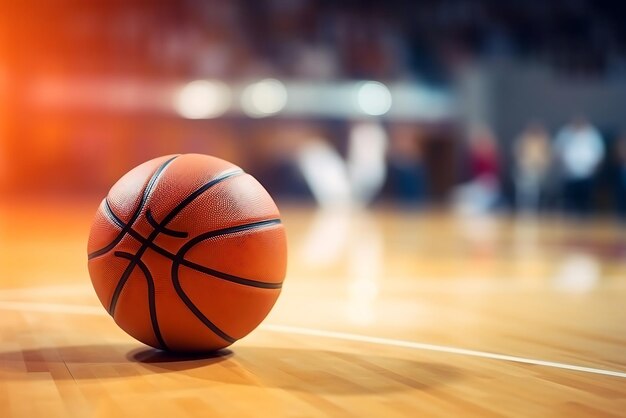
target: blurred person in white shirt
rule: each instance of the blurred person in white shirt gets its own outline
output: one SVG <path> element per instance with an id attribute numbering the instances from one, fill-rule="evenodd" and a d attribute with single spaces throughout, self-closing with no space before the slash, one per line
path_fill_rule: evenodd
<path id="1" fill-rule="evenodd" d="M 605 155 L 605 146 L 599 131 L 584 118 L 578 117 L 562 128 L 557 134 L 554 146 L 554 151 L 560 165 L 563 182 L 563 189 L 566 209 L 572 213 L 579 215 L 587 215 L 591 209 L 594 176 Z"/>

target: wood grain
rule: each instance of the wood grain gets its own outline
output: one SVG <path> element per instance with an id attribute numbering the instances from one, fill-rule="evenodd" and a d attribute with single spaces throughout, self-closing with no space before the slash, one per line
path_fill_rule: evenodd
<path id="1" fill-rule="evenodd" d="M 88 281 L 85 244 L 94 202 L 38 202 L 19 200 L 0 205 L 0 411 L 1 417 L 170 416 L 208 417 L 415 416 L 523 417 L 582 416 L 605 417 L 626 416 L 626 379 L 550 367 L 346 339 L 293 333 L 264 326 L 220 354 L 208 358 L 167 355 L 137 343 L 120 330 L 101 308 Z M 414 213 L 383 208 L 367 213 L 320 213 L 304 208 L 283 208 L 290 244 L 290 269 L 281 298 L 265 323 L 293 327 L 432 344 L 621 372 L 626 372 L 626 311 L 622 306 L 626 293 L 626 243 L 621 226 L 607 219 L 583 223 L 554 218 L 523 220 L 506 217 L 464 219 L 445 213 Z"/>

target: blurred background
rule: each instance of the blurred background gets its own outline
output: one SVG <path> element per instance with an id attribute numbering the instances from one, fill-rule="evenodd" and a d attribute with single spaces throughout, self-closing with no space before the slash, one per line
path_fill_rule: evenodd
<path id="1" fill-rule="evenodd" d="M 626 371 L 626 311 L 623 307 L 626 285 L 626 117 L 626 9 L 618 2 L 596 0 L 504 1 L 478 0 L 342 0 L 100 0 L 0 1 L 0 309 L 24 309 L 24 317 L 7 314 L 6 346 L 62 346 L 92 341 L 109 353 L 107 342 L 129 341 L 109 322 L 95 328 L 97 318 L 51 321 L 30 312 L 69 303 L 101 311 L 88 279 L 85 246 L 94 211 L 113 183 L 137 164 L 164 154 L 204 153 L 230 160 L 258 178 L 278 203 L 289 237 L 289 268 L 283 294 L 265 324 L 306 327 L 437 344 Z M 454 380 L 439 368 L 425 378 L 420 371 L 429 360 L 400 371 L 421 384 L 406 392 L 406 408 L 433 406 L 433 395 L 455 385 L 462 412 L 485 416 L 499 406 L 505 415 L 565 415 L 622 416 L 624 409 L 613 381 L 601 381 L 595 389 L 576 375 L 541 386 L 540 369 L 515 366 L 508 381 L 504 363 L 471 363 Z M 336 377 L 316 374 L 323 366 L 305 351 L 290 364 L 307 367 L 303 381 L 331 386 L 331 381 L 356 380 L 359 411 L 381 403 L 376 378 L 366 379 L 352 368 Z M 242 365 L 266 364 L 277 381 L 270 355 Z M 604 409 L 576 409 L 593 397 Z M 291 335 L 288 344 L 307 346 L 312 341 Z M 489 409 L 469 410 L 475 400 L 483 400 Z M 460 367 L 459 357 L 442 360 Z M 107 393 L 127 392 L 111 385 Z M 554 404 L 565 409 L 536 409 Z M 260 395 L 244 405 L 257 405 Z M 270 345 L 282 343 L 272 334 Z"/>
<path id="2" fill-rule="evenodd" d="M 421 342 L 614 370 L 626 370 L 626 311 L 623 307 L 626 285 L 626 80 L 626 9 L 619 2 L 582 0 L 521 1 L 453 0 L 171 0 L 0 0 L 0 298 L 2 351 L 25 347 L 67 347 L 95 343 L 94 358 L 106 358 L 114 344 L 130 342 L 106 317 L 77 315 L 47 320 L 62 311 L 103 312 L 87 277 L 86 243 L 94 212 L 114 182 L 139 163 L 165 154 L 204 153 L 232 161 L 256 177 L 277 201 L 288 233 L 289 265 L 283 294 L 265 323 Z M 379 378 L 348 368 L 337 376 L 316 374 L 326 364 L 306 350 L 276 367 L 269 355 L 241 362 L 261 388 L 268 380 L 254 373 L 253 364 L 267 365 L 270 384 L 293 371 L 305 377 L 294 388 L 355 380 L 359 397 L 344 397 L 365 411 L 384 403 L 382 396 L 403 396 L 407 409 L 437 407 L 434 393 L 457 393 L 444 400 L 472 413 L 467 404 L 485 402 L 485 414 L 501 407 L 504 415 L 574 415 L 581 403 L 604 405 L 583 414 L 623 416 L 614 381 L 601 381 L 596 388 L 577 375 L 541 384 L 546 369 L 506 368 L 506 363 L 463 363 L 462 358 L 434 357 L 436 362 L 455 365 L 459 379 L 439 368 L 425 376 L 421 371 L 430 360 L 421 352 L 387 352 L 424 362 L 398 371 L 410 392 L 377 393 Z M 271 335 L 265 344 L 308 347 L 314 339 Z M 13 393 L 24 393 L 22 404 L 48 407 L 47 399 L 19 384 Z M 202 403 L 214 399 L 217 384 L 202 394 Z M 248 339 L 253 346 L 264 338 L 262 329 Z M 138 393 L 110 386 L 101 393 Z M 341 345 L 321 339 L 325 351 Z M 364 344 L 359 350 L 373 352 L 380 347 Z M 336 402 L 332 389 L 319 395 Z M 265 394 L 242 403 L 254 406 Z"/>
<path id="3" fill-rule="evenodd" d="M 361 206 L 385 204 L 414 209 L 451 209 L 469 214 L 496 211 L 618 217 L 626 214 L 626 124 L 621 114 L 626 106 L 626 32 L 622 8 L 610 2 L 560 0 L 548 2 L 439 1 L 407 2 L 281 0 L 263 1 L 114 1 L 4 2 L 0 22 L 0 185 L 3 195 L 101 196 L 122 173 L 147 159 L 169 153 L 201 152 L 232 160 L 259 178 L 277 199 L 321 205 L 356 204 Z"/>

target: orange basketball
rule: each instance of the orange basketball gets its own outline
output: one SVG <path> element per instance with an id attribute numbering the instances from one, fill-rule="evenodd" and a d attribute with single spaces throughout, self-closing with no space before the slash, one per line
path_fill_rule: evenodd
<path id="1" fill-rule="evenodd" d="M 251 176 L 235 165 L 214 157 L 196 154 L 158 157 L 140 165 L 123 176 L 111 189 L 98 208 L 91 230 L 88 245 L 88 266 L 92 282 L 100 301 L 121 328 L 136 339 L 155 348 L 176 351 L 210 351 L 226 347 L 254 330 L 271 310 L 279 295 L 286 270 L 287 251 L 285 233 L 277 207 L 265 189 Z"/>

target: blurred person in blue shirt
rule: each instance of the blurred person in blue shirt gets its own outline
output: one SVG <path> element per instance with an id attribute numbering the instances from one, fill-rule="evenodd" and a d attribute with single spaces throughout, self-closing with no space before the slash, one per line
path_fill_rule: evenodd
<path id="1" fill-rule="evenodd" d="M 564 201 L 566 210 L 570 213 L 578 215 L 585 215 L 590 214 L 593 194 L 593 182 L 594 176 L 605 155 L 605 146 L 600 132 L 583 117 L 578 117 L 563 127 L 557 134 L 554 146 L 555 155 L 560 165 L 563 184 Z"/>
<path id="2" fill-rule="evenodd" d="M 388 182 L 394 198 L 400 203 L 407 206 L 420 206 L 425 202 L 426 194 L 426 174 L 423 162 L 422 138 L 418 128 L 411 125 L 404 125 L 400 124 L 395 126 L 391 130 L 391 137 L 390 144 L 387 155 L 388 157 Z"/>

